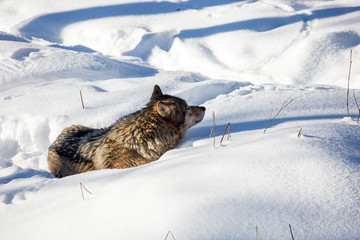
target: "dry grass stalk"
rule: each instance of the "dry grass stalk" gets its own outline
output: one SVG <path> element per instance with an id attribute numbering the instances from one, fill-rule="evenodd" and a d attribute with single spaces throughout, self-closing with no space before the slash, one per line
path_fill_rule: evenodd
<path id="1" fill-rule="evenodd" d="M 230 123 L 228 123 L 222 136 L 220 143 L 222 143 L 223 140 L 226 133 L 227 132 L 228 132 L 228 136 L 227 140 L 230 140 L 231 137 L 230 132 Z"/>
<path id="2" fill-rule="evenodd" d="M 89 194 L 93 194 L 80 182 L 80 187 L 81 191 L 82 199 L 85 200 L 83 192 L 83 187 Z"/>
<path id="3" fill-rule="evenodd" d="M 350 63 L 349 67 L 348 80 L 347 96 L 347 115 L 349 118 L 349 99 L 350 83 L 350 76 L 351 72 L 352 60 L 352 49 L 350 52 Z"/>
<path id="4" fill-rule="evenodd" d="M 360 111 L 360 107 L 358 103 L 357 99 L 355 95 L 355 90 L 353 90 L 353 94 L 358 110 L 357 124 L 358 122 L 359 124 Z"/>
<path id="5" fill-rule="evenodd" d="M 85 108 L 84 105 L 82 94 L 82 91 L 80 89 L 80 94 L 82 106 L 83 110 Z"/>
<path id="6" fill-rule="evenodd" d="M 213 134 L 214 138 L 214 143 L 213 141 L 214 148 L 215 146 L 215 114 L 213 111 L 213 122 L 214 136 Z"/>
<path id="7" fill-rule="evenodd" d="M 172 231 L 169 231 L 166 236 L 165 239 L 166 240 L 167 240 L 168 236 L 170 236 L 175 240 L 176 240 L 172 233 L 170 232 Z"/>
<path id="8" fill-rule="evenodd" d="M 228 136 L 227 140 L 230 140 L 231 139 L 230 130 L 230 123 L 228 123 Z"/>
<path id="9" fill-rule="evenodd" d="M 302 133 L 302 129 L 301 127 L 297 135 L 299 137 L 299 139 L 302 135 L 301 131 Z"/>
<path id="10" fill-rule="evenodd" d="M 258 227 L 256 225 L 256 240 L 258 240 Z"/>
<path id="11" fill-rule="evenodd" d="M 289 224 L 290 231 L 292 239 L 293 240 L 295 240 L 294 237 L 291 226 L 291 224 Z"/>
<path id="12" fill-rule="evenodd" d="M 213 135 L 214 142 L 213 140 L 213 145 L 215 148 L 215 114 L 213 111 L 213 127 L 210 134 L 210 139 Z"/>
<path id="13" fill-rule="evenodd" d="M 283 109 L 284 109 L 291 103 L 298 98 L 302 97 L 302 96 L 306 94 L 302 94 L 302 95 L 292 98 L 291 96 L 285 101 L 279 110 L 273 118 L 272 115 L 272 110 L 270 114 L 270 119 L 264 131 L 264 135 L 265 134 L 272 121 L 280 114 Z"/>

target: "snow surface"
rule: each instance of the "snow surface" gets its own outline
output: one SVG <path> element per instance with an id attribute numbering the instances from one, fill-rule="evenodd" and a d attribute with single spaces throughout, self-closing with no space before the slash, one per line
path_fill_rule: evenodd
<path id="1" fill-rule="evenodd" d="M 360 239 L 360 125 L 355 121 L 359 112 L 352 93 L 360 98 L 360 3 L 356 0 L 205 0 L 137 1 L 93 0 L 57 1 L 0 0 L 0 239 L 196 239 L 256 239 L 256 226 L 259 239 L 291 239 L 289 223 L 296 239 Z M 109 126 L 120 117 L 135 111 L 145 105 L 155 84 L 161 85 L 163 92 L 185 98 L 189 104 L 206 106 L 205 120 L 190 130 L 182 144 L 153 163 L 130 169 L 95 171 L 59 179 L 53 178 L 48 172 L 47 149 L 63 129 L 75 123 L 97 128 Z M 351 48 L 352 61 L 349 107 L 351 116 L 346 118 L 346 94 Z M 271 124 L 267 132 L 263 133 L 270 117 L 275 115 L 287 100 L 294 99 Z M 221 136 L 230 121 L 231 139 L 220 142 Z M 209 137 L 213 124 L 213 111 L 216 124 L 216 145 Z M 84 201 L 81 196 L 80 181 L 92 194 L 84 192 Z M 81 108 L 80 89 L 84 98 L 85 110 Z M 296 137 L 301 128 L 302 137 Z"/>

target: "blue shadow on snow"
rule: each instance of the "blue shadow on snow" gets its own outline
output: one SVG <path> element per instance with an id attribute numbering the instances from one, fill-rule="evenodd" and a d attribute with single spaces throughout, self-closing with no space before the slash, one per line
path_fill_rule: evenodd
<path id="1" fill-rule="evenodd" d="M 44 39 L 53 42 L 61 43 L 61 39 L 59 35 L 62 29 L 68 25 L 78 22 L 102 18 L 109 17 L 123 16 L 140 15 L 144 15 L 163 14 L 185 10 L 190 9 L 194 9 L 199 10 L 203 8 L 208 7 L 244 1 L 245 0 L 189 0 L 191 1 L 177 3 L 164 1 L 165 2 L 145 2 L 131 3 L 107 6 L 96 7 L 49 14 L 38 17 L 28 23 L 19 29 L 20 33 L 27 38 L 36 37 Z"/>
<path id="2" fill-rule="evenodd" d="M 195 38 L 204 37 L 215 34 L 220 33 L 229 32 L 239 30 L 250 30 L 258 32 L 264 32 L 276 29 L 277 28 L 295 23 L 301 21 L 305 22 L 310 21 L 316 19 L 320 19 L 334 17 L 354 12 L 360 10 L 360 6 L 358 7 L 350 7 L 336 8 L 317 10 L 313 11 L 311 15 L 302 14 L 285 17 L 273 17 L 253 19 L 220 25 L 200 29 L 182 30 L 179 34 L 173 37 L 186 38 Z"/>
<path id="3" fill-rule="evenodd" d="M 16 180 L 22 178 L 30 178 L 36 176 L 41 176 L 47 178 L 52 178 L 52 176 L 49 172 L 32 169 L 26 168 L 28 169 L 22 169 L 16 172 L 4 177 L 0 177 L 0 184 L 6 184 L 14 180 Z"/>
<path id="4" fill-rule="evenodd" d="M 109 6 L 97 7 L 43 15 L 31 21 L 18 30 L 26 37 L 38 37 L 53 42 L 61 42 L 60 34 L 62 29 L 67 25 L 78 22 L 108 17 L 122 16 L 141 15 L 164 14 L 183 10 L 194 9 L 198 10 L 202 8 L 244 1 L 226 0 L 189 0 L 191 1 L 177 3 L 169 2 L 152 2 L 132 3 Z M 250 30 L 260 32 L 269 31 L 280 27 L 298 22 L 306 22 L 316 19 L 320 19 L 334 17 L 354 12 L 360 10 L 360 6 L 354 7 L 343 7 L 315 10 L 309 15 L 304 14 L 294 15 L 286 17 L 272 17 L 253 19 L 225 24 L 199 29 L 183 30 L 174 37 L 185 38 L 191 38 L 202 37 L 225 32 L 241 30 Z"/>

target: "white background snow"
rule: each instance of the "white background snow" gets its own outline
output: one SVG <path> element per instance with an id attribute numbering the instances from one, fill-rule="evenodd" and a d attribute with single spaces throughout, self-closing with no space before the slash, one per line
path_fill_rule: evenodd
<path id="1" fill-rule="evenodd" d="M 296 239 L 360 239 L 360 126 L 356 121 L 358 110 L 351 89 L 349 100 L 350 118 L 346 117 L 346 89 L 352 48 L 351 88 L 360 100 L 360 4 L 358 0 L 180 0 L 162 1 L 140 0 L 133 1 L 97 0 L 52 1 L 48 0 L 0 0 L 0 239 L 166 239 L 256 239 L 256 226 L 259 239 L 291 239 L 289 223 Z M 55 180 L 48 172 L 47 149 L 64 127 L 76 124 L 97 127 L 109 126 L 120 117 L 140 109 L 145 105 L 155 84 L 161 85 L 163 92 L 185 98 L 189 104 L 206 106 L 207 110 L 204 120 L 190 131 L 181 145 L 150 164 L 130 169 L 96 171 Z M 269 120 L 288 98 L 295 98 L 271 124 L 267 132 L 263 132 Z M 219 142 L 228 122 L 231 122 L 231 139 Z M 216 146 L 209 137 L 213 122 L 214 111 L 216 124 Z M 84 201 L 81 196 L 80 181 L 92 194 L 84 192 Z M 85 109 L 81 108 L 80 89 L 83 94 Z M 302 137 L 296 137 L 302 127 Z"/>

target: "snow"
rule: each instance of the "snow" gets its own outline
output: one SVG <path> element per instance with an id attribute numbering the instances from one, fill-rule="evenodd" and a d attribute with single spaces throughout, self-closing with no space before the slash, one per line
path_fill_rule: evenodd
<path id="1" fill-rule="evenodd" d="M 113 0 L 97 1 L 1 0 L 0 8 L 0 239 L 166 239 L 208 239 L 255 239 L 257 226 L 260 239 L 290 239 L 289 223 L 296 239 L 358 239 L 360 235 L 360 126 L 356 121 L 359 111 L 352 95 L 360 96 L 360 24 L 360 6 L 357 0 L 272 0 L 244 1 L 226 0 L 117 1 Z M 205 106 L 207 110 L 204 120 L 190 130 L 181 145 L 163 155 L 159 160 L 136 168 L 94 171 L 57 180 L 47 172 L 47 149 L 64 127 L 76 124 L 99 128 L 109 126 L 119 118 L 144 107 L 155 84 L 161 85 L 163 92 L 184 98 L 189 104 Z M 351 51 L 352 61 L 349 104 L 350 116 L 346 112 L 347 84 Z M 271 123 L 264 135 L 264 129 L 286 100 L 294 99 Z M 215 146 L 210 136 L 215 112 L 216 135 Z M 231 139 L 220 140 L 229 122 Z M 92 193 L 85 192 L 82 200 L 80 182 Z M 85 110 L 81 107 L 80 90 L 83 96 Z"/>

